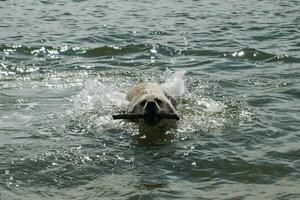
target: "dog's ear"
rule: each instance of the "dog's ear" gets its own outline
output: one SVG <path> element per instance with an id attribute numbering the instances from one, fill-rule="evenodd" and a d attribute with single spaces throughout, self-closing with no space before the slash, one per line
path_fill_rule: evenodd
<path id="1" fill-rule="evenodd" d="M 175 109 L 177 105 L 177 100 L 172 96 L 168 94 L 168 93 L 164 91 L 164 95 L 169 99 L 172 104 Z"/>

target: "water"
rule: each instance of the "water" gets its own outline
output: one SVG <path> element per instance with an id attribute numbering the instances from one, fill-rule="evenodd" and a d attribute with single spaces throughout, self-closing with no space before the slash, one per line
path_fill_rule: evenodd
<path id="1" fill-rule="evenodd" d="M 0 199 L 180 199 L 300 199 L 300 116 L 300 50 L 299 1 L 213 1 L 125 1 L 64 1 L 25 1 L 5 0 L 0 3 Z M 142 144 L 136 139 L 137 128 L 130 124 L 112 120 L 111 116 L 126 107 L 125 92 L 133 85 L 143 81 L 158 82 L 179 99 L 178 111 L 181 118 L 172 140 L 153 145 Z"/>

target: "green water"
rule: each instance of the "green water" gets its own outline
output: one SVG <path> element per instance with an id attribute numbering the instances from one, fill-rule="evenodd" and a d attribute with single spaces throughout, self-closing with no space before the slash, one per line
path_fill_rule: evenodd
<path id="1" fill-rule="evenodd" d="M 300 1 L 259 0 L 241 1 L 126 1 L 64 0 L 54 1 L 42 0 L 31 1 L 1 0 L 0 5 L 0 199 L 200 199 L 300 199 L 300 49 Z M 181 118 L 172 139 L 157 144 L 147 145 L 139 142 L 135 125 L 112 120 L 111 115 L 126 107 L 125 92 L 133 85 L 145 81 L 163 83 L 178 99 L 178 112 Z"/>

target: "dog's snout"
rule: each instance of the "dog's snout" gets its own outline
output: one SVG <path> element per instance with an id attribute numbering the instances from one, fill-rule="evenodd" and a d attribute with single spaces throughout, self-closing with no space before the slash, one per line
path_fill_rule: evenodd
<path id="1" fill-rule="evenodd" d="M 158 112 L 159 110 L 159 108 L 156 102 L 154 101 L 147 101 L 146 105 L 145 106 L 145 112 L 149 114 L 154 114 Z"/>

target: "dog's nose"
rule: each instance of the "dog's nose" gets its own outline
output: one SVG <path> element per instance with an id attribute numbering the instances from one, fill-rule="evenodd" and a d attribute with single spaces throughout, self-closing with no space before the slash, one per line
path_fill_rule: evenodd
<path id="1" fill-rule="evenodd" d="M 151 115 L 152 114 L 156 114 L 159 110 L 159 108 L 156 102 L 154 101 L 147 101 L 146 105 L 145 106 L 145 111 L 146 113 Z"/>

